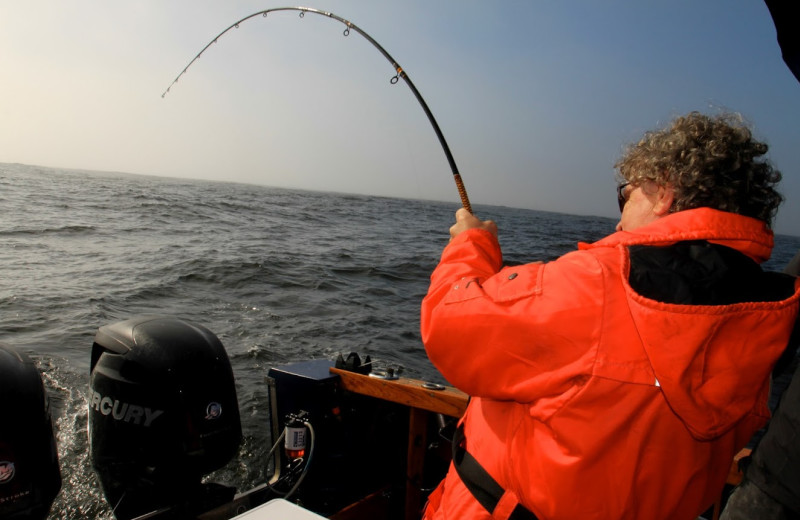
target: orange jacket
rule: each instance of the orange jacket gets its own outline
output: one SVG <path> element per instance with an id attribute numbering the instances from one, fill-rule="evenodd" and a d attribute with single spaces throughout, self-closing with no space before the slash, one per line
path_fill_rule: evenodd
<path id="1" fill-rule="evenodd" d="M 734 455 L 766 421 L 770 369 L 785 346 L 798 311 L 800 284 L 794 281 L 794 295 L 781 301 L 698 306 L 663 303 L 636 294 L 628 280 L 631 245 L 668 245 L 680 241 L 701 239 L 736 249 L 760 264 L 769 257 L 773 243 L 771 230 L 755 219 L 704 208 L 675 213 L 631 232 L 618 232 L 551 262 L 501 268 L 501 250 L 494 236 L 482 230 L 465 231 L 446 246 L 422 306 L 421 333 L 430 359 L 450 383 L 473 396 L 463 420 L 467 449 L 507 492 L 493 517 L 500 518 L 519 501 L 542 520 L 575 519 L 694 519 L 718 498 Z M 467 491 L 452 468 L 430 500 L 424 517 L 429 520 L 492 518 Z"/>

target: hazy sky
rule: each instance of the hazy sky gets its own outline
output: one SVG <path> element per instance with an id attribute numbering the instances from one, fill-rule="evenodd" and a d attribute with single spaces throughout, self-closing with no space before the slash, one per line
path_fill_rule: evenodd
<path id="1" fill-rule="evenodd" d="M 459 201 L 450 169 L 427 118 L 405 83 L 389 84 L 394 72 L 384 57 L 355 31 L 345 38 L 342 23 L 320 16 L 285 12 L 254 18 L 219 39 L 162 100 L 161 94 L 203 46 L 234 22 L 260 10 L 296 4 L 271 1 L 139 0 L 134 2 L 5 0 L 0 5 L 0 162 L 231 181 L 319 190 Z M 373 37 L 403 66 L 431 109 L 448 141 L 473 205 L 495 204 L 587 215 L 617 216 L 613 165 L 624 145 L 691 109 L 713 114 L 724 110 L 740 112 L 771 147 L 770 157 L 785 176 L 781 191 L 787 197 L 775 227 L 778 233 L 800 234 L 800 86 L 782 61 L 769 11 L 760 0 L 603 0 L 530 0 L 508 1 L 443 0 L 310 0 L 303 5 L 332 12 L 353 22 Z"/>

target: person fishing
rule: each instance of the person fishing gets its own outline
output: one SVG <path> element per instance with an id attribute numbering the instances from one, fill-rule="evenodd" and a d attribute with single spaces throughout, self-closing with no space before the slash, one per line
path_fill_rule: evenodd
<path id="1" fill-rule="evenodd" d="M 772 222 L 783 197 L 775 190 L 782 175 L 764 157 L 768 149 L 735 114 L 708 116 L 695 112 L 679 117 L 630 146 L 616 165 L 620 180 L 617 189 L 621 217 L 614 234 L 550 261 L 503 268 L 497 226 L 460 209 L 421 308 L 421 334 L 429 359 L 449 382 L 472 397 L 454 438 L 454 458 L 447 475 L 430 496 L 423 515 L 426 520 L 459 519 L 694 519 L 710 507 L 722 490 L 733 457 L 768 419 L 769 373 L 785 347 L 798 312 L 800 283 L 793 277 L 760 269 L 773 250 Z"/>

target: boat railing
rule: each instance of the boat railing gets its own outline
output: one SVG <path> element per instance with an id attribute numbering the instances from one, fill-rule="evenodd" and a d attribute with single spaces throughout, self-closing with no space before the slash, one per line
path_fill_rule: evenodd
<path id="1" fill-rule="evenodd" d="M 463 392 L 452 387 L 425 382 L 420 380 L 404 378 L 390 379 L 372 377 L 332 367 L 330 372 L 340 376 L 342 389 L 355 393 L 400 404 L 409 407 L 409 424 L 406 475 L 405 520 L 418 520 L 423 501 L 421 486 L 424 470 L 426 450 L 428 445 L 428 426 L 432 413 L 457 418 L 463 416 L 470 397 Z"/>

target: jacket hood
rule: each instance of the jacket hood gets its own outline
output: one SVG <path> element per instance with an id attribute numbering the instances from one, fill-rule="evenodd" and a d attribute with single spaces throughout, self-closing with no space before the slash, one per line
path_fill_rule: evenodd
<path id="1" fill-rule="evenodd" d="M 708 441 L 726 432 L 747 414 L 769 417 L 767 402 L 769 390 L 769 375 L 774 364 L 785 349 L 797 311 L 797 294 L 784 302 L 734 304 L 738 311 L 723 310 L 725 306 L 685 306 L 655 302 L 638 295 L 626 286 L 632 316 L 641 342 L 652 367 L 656 380 L 669 404 L 695 438 Z"/>
<path id="2" fill-rule="evenodd" d="M 798 302 L 797 281 L 794 296 L 779 302 L 749 302 L 726 305 L 684 305 L 659 302 L 636 293 L 627 280 L 631 258 L 625 253 L 622 267 L 623 285 L 638 337 L 651 365 L 655 379 L 669 405 L 695 438 L 702 440 L 712 439 L 726 432 L 749 413 L 768 418 L 767 400 L 769 389 L 769 375 L 774 364 L 785 348 L 797 313 Z M 604 246 L 665 245 L 686 240 L 705 240 L 736 249 L 760 264 L 770 257 L 773 241 L 773 233 L 759 220 L 705 208 L 676 213 L 630 232 L 618 232 L 592 244 L 580 244 L 581 250 Z"/>

